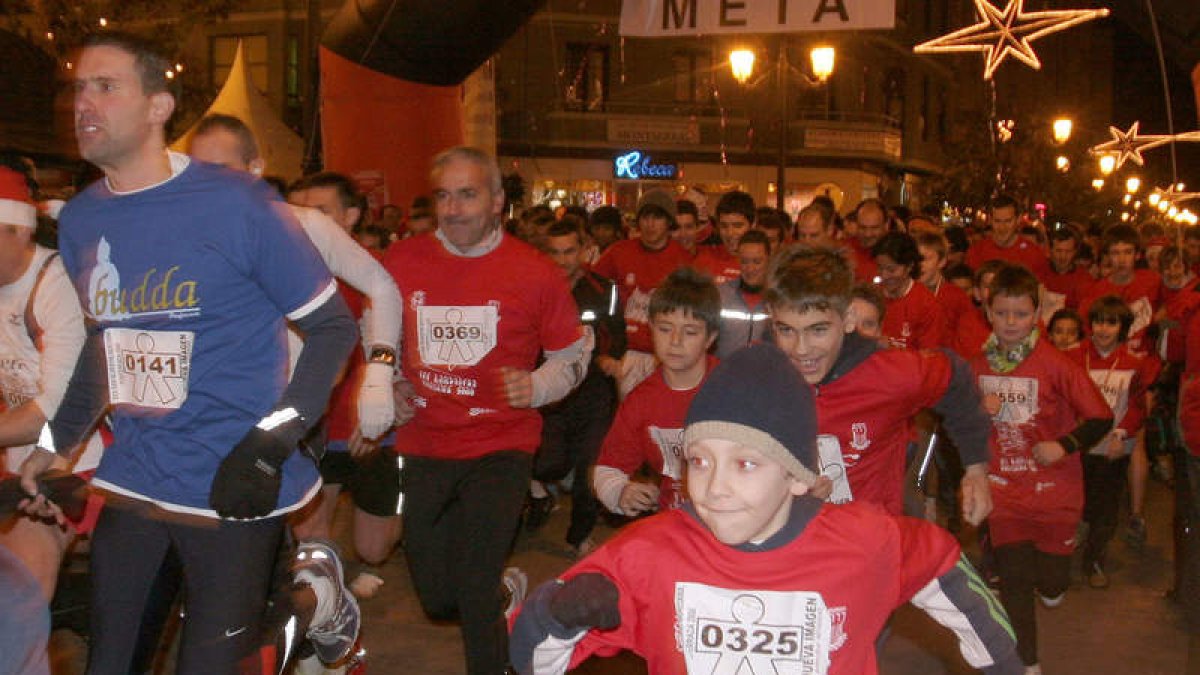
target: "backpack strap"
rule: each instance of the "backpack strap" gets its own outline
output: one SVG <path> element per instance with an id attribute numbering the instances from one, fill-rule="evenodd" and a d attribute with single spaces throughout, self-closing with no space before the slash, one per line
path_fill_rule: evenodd
<path id="1" fill-rule="evenodd" d="M 59 256 L 59 252 L 52 252 L 42 263 L 38 271 L 33 285 L 28 296 L 24 312 L 24 320 L 27 332 L 32 342 L 36 345 L 42 333 L 41 329 L 37 322 L 34 312 L 34 304 L 37 292 L 45 276 L 52 261 Z"/>

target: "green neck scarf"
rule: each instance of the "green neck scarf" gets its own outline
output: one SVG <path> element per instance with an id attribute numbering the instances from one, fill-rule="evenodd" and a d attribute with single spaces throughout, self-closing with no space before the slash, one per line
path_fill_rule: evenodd
<path id="1" fill-rule="evenodd" d="M 1014 370 L 1034 349 L 1039 338 L 1039 329 L 1035 327 L 1026 338 L 1012 348 L 1006 350 L 1001 347 L 995 334 L 990 335 L 983 348 L 984 354 L 992 370 L 997 373 L 1006 374 Z"/>

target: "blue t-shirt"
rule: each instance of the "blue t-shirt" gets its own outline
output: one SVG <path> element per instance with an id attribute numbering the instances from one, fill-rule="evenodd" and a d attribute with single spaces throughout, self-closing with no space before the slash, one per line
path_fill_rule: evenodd
<path id="1" fill-rule="evenodd" d="M 60 251 L 87 315 L 103 327 L 114 440 L 104 455 L 94 480 L 100 487 L 155 502 L 166 509 L 216 517 L 208 504 L 212 480 L 220 463 L 247 431 L 277 404 L 287 381 L 285 318 L 299 318 L 324 302 L 335 288 L 327 267 L 283 203 L 271 198 L 263 181 L 194 161 L 168 181 L 136 193 L 114 194 L 102 179 L 65 205 L 60 218 Z M 320 484 L 315 465 L 299 452 L 286 461 L 277 509 L 283 512 L 301 506 Z"/>

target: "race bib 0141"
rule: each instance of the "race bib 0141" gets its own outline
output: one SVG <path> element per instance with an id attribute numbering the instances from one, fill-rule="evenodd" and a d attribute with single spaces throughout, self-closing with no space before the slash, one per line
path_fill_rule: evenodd
<path id="1" fill-rule="evenodd" d="M 193 353 L 194 335 L 191 331 L 157 331 L 123 328 L 108 328 L 103 332 L 110 398 L 114 405 L 123 404 L 162 409 L 179 409 L 187 398 L 191 358 Z"/>
<path id="2" fill-rule="evenodd" d="M 820 593 L 803 591 L 735 590 L 688 582 L 678 582 L 675 587 L 677 644 L 683 652 L 689 675 L 823 675 L 828 672 L 830 658 L 832 623 L 831 615 Z"/>

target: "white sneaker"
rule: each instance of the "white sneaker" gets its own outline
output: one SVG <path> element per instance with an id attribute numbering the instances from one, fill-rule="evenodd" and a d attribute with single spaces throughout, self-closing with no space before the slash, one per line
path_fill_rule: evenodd
<path id="1" fill-rule="evenodd" d="M 1056 596 L 1045 596 L 1038 592 L 1038 596 L 1045 607 L 1052 609 L 1057 607 L 1061 604 L 1065 597 L 1065 592 L 1059 594 Z"/>
<path id="2" fill-rule="evenodd" d="M 509 567 L 504 570 L 502 577 L 502 582 L 505 593 L 507 599 L 504 612 L 506 618 L 511 618 L 512 613 L 519 607 L 524 600 L 528 590 L 528 577 L 519 567 Z"/>
<path id="3" fill-rule="evenodd" d="M 348 587 L 355 597 L 362 600 L 368 599 L 374 597 L 379 591 L 385 582 L 380 576 L 372 572 L 363 570 L 348 584 Z"/>

